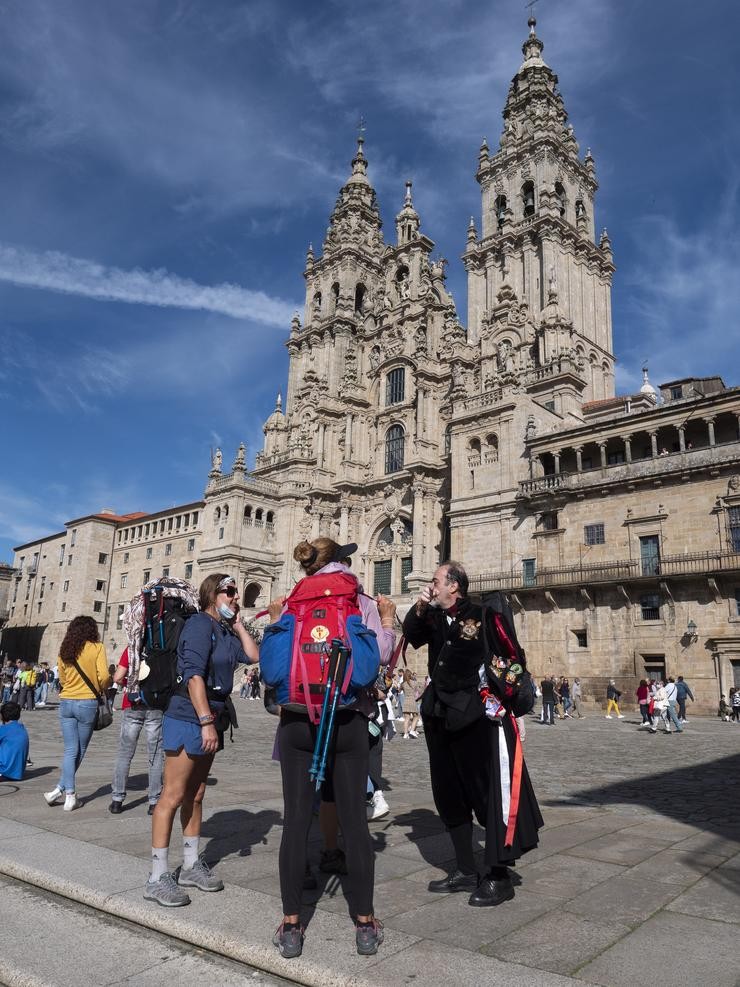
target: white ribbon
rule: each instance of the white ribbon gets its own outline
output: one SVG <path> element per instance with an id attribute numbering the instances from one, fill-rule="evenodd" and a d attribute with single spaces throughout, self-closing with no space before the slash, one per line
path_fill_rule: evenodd
<path id="1" fill-rule="evenodd" d="M 501 791 L 502 818 L 505 826 L 508 825 L 510 809 L 511 789 L 510 766 L 508 747 L 503 727 L 496 728 L 499 730 L 497 739 L 498 743 Z"/>

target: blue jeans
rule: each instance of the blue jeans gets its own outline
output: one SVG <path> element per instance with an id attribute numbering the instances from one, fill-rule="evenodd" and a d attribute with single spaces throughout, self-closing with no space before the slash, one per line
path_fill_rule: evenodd
<path id="1" fill-rule="evenodd" d="M 12 693 L 12 685 L 3 686 L 2 703 L 10 701 Z"/>
<path id="2" fill-rule="evenodd" d="M 676 702 L 669 702 L 667 709 L 665 712 L 666 716 L 665 723 L 668 730 L 672 721 L 676 728 L 679 733 L 682 729 L 682 727 L 676 713 Z"/>
<path id="3" fill-rule="evenodd" d="M 130 766 L 134 755 L 142 728 L 145 730 L 149 763 L 148 794 L 150 804 L 156 804 L 162 791 L 163 763 L 162 729 L 163 711 L 155 709 L 127 708 L 122 711 L 119 745 L 112 785 L 112 800 L 123 802 L 125 796 Z"/>
<path id="4" fill-rule="evenodd" d="M 64 752 L 59 784 L 60 789 L 67 792 L 75 792 L 75 774 L 83 759 L 92 735 L 98 704 L 96 699 L 81 700 L 61 699 L 59 706 L 59 715 L 64 744 Z"/>

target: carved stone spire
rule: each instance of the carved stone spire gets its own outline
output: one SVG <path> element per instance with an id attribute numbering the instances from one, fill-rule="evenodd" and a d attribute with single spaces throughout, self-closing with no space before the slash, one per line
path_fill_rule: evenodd
<path id="1" fill-rule="evenodd" d="M 405 194 L 403 207 L 397 215 L 395 220 L 397 236 L 397 242 L 399 245 L 410 242 L 418 235 L 420 227 L 420 218 L 413 205 L 412 196 L 412 182 L 408 179 L 405 184 Z"/>

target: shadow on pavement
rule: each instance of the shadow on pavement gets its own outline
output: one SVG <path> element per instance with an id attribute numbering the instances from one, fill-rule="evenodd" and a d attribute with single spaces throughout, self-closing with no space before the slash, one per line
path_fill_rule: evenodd
<path id="1" fill-rule="evenodd" d="M 273 826 L 282 824 L 282 815 L 275 810 L 267 809 L 256 812 L 240 809 L 219 811 L 202 823 L 201 836 L 209 838 L 207 857 L 210 864 L 215 865 L 231 855 L 247 856 L 251 855 L 253 846 L 261 843 L 266 844 L 268 834 Z"/>

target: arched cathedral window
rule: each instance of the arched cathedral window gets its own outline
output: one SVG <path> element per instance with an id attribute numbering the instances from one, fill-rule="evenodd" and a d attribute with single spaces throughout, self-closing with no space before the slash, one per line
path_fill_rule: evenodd
<path id="1" fill-rule="evenodd" d="M 556 203 L 560 216 L 564 219 L 566 211 L 566 200 L 564 187 L 560 182 L 556 182 L 554 187 Z"/>
<path id="2" fill-rule="evenodd" d="M 336 282 L 332 285 L 331 292 L 331 314 L 335 313 L 338 305 L 340 292 L 340 287 L 338 282 Z"/>
<path id="3" fill-rule="evenodd" d="M 387 474 L 399 471 L 403 469 L 404 461 L 404 440 L 405 436 L 403 427 L 398 424 L 394 424 L 388 429 L 385 439 L 385 473 Z"/>
<path id="4" fill-rule="evenodd" d="M 364 284 L 358 283 L 356 286 L 355 293 L 354 308 L 355 314 L 362 314 L 363 310 L 366 293 L 366 288 Z"/>
<path id="5" fill-rule="evenodd" d="M 534 183 L 530 180 L 522 184 L 522 191 L 521 191 L 523 207 L 523 213 L 524 217 L 534 216 L 535 210 Z"/>
<path id="6" fill-rule="evenodd" d="M 507 197 L 503 194 L 499 194 L 495 200 L 495 211 L 498 227 L 502 228 L 505 218 L 507 206 Z"/>
<path id="7" fill-rule="evenodd" d="M 390 406 L 399 403 L 403 402 L 405 395 L 405 372 L 404 368 L 394 368 L 388 374 L 386 380 L 386 406 Z"/>

